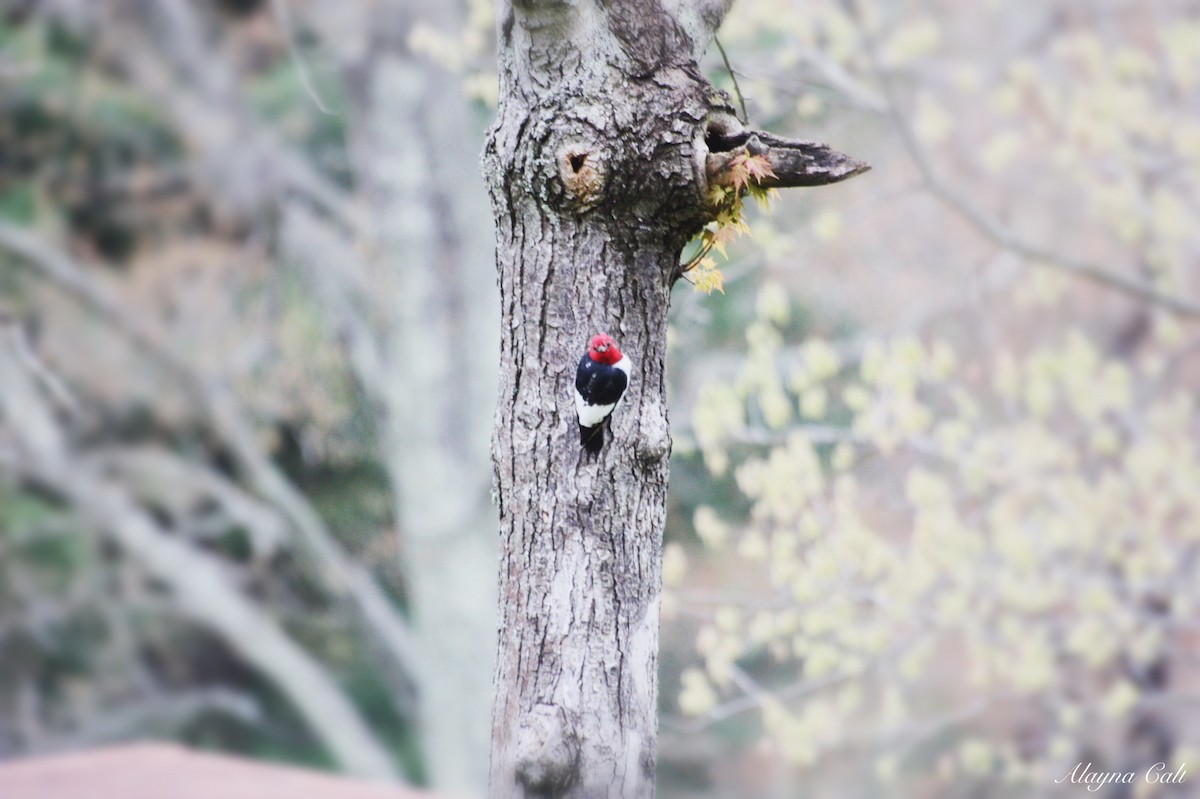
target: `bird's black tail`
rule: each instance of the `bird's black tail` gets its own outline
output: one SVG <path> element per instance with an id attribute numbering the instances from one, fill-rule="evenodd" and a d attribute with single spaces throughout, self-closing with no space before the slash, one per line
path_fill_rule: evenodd
<path id="1" fill-rule="evenodd" d="M 604 444 L 604 429 L 605 425 L 602 423 L 589 428 L 579 424 L 580 437 L 580 441 L 585 451 L 591 455 L 595 455 L 601 452 Z"/>

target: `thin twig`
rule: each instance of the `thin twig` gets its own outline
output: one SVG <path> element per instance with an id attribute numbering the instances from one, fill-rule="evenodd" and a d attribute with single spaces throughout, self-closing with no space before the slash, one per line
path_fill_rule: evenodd
<path id="1" fill-rule="evenodd" d="M 317 91 L 314 83 L 295 41 L 295 34 L 287 7 L 286 0 L 272 0 L 272 8 L 277 18 L 291 57 L 303 86 L 310 98 L 321 112 L 330 116 L 339 116 L 338 112 L 332 110 L 325 104 Z"/>
<path id="2" fill-rule="evenodd" d="M 10 338 L 9 343 L 12 347 L 16 356 L 22 364 L 37 380 L 39 384 L 50 396 L 58 410 L 64 410 L 72 414 L 79 414 L 80 404 L 63 380 L 43 362 L 32 346 L 26 333 L 19 325 L 11 324 L 6 331 Z"/>
<path id="3" fill-rule="evenodd" d="M 723 47 L 718 38 L 714 35 L 713 39 L 721 55 L 732 82 L 737 97 L 741 108 L 742 114 L 741 122 L 748 125 L 748 113 L 745 101 L 738 82 L 737 78 L 730 61 Z"/>
<path id="4" fill-rule="evenodd" d="M 684 276 L 698 266 L 711 252 L 714 246 L 712 241 L 706 241 L 695 255 L 679 267 L 679 272 L 680 276 Z"/>

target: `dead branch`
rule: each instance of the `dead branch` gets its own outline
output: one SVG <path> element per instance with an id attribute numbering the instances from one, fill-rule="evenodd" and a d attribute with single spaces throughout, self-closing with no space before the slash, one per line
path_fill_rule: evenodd
<path id="1" fill-rule="evenodd" d="M 733 116 L 721 115 L 709 121 L 707 142 L 709 151 L 706 157 L 705 170 L 709 185 L 729 186 L 734 185 L 732 165 L 735 159 L 744 154 L 761 157 L 767 161 L 774 173 L 756 182 L 764 188 L 814 187 L 839 182 L 870 170 L 870 166 L 834 149 L 828 145 L 811 141 L 785 138 L 766 132 L 746 130 Z"/>

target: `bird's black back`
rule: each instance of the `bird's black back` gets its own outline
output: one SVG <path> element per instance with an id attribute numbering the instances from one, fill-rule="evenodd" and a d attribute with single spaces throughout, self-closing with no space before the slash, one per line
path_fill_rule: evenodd
<path id="1" fill-rule="evenodd" d="M 606 405 L 614 403 L 619 400 L 627 385 L 628 378 L 624 371 L 615 367 L 595 361 L 586 353 L 580 363 L 576 377 L 576 389 L 590 405 Z"/>

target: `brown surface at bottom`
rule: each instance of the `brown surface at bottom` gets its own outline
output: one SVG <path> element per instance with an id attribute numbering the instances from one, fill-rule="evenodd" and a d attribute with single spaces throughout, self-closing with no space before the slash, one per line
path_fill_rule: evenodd
<path id="1" fill-rule="evenodd" d="M 398 786 L 372 783 L 298 768 L 191 750 L 172 744 L 146 743 L 0 763 L 0 799 L 434 799 L 432 794 Z"/>

